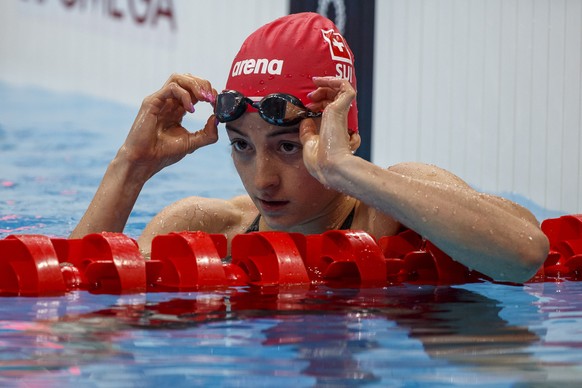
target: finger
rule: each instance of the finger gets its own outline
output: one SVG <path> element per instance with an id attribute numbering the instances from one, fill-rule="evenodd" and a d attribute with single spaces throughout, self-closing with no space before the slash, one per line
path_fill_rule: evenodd
<path id="1" fill-rule="evenodd" d="M 307 96 L 311 101 L 316 102 L 320 102 L 326 100 L 333 100 L 338 91 L 338 90 L 327 87 L 319 87 L 307 95 Z"/>
<path id="2" fill-rule="evenodd" d="M 351 106 L 352 102 L 356 96 L 356 91 L 348 81 L 343 79 L 326 77 L 314 77 L 314 83 L 320 85 L 320 89 L 326 93 L 326 98 L 318 102 L 322 103 L 325 110 L 328 106 L 332 106 L 340 111 L 344 110 L 347 111 Z M 327 104 L 328 103 L 331 99 L 331 103 Z"/>
<path id="3" fill-rule="evenodd" d="M 333 103 L 336 109 L 342 110 L 350 107 L 353 99 L 355 98 L 356 94 L 355 90 L 347 80 L 334 77 L 314 77 L 313 82 L 319 87 L 307 95 L 313 101 L 305 106 L 312 111 L 323 111 L 330 105 Z"/>
<path id="4" fill-rule="evenodd" d="M 217 94 L 216 89 L 213 89 L 209 81 L 193 76 L 190 74 L 175 74 L 177 73 L 171 75 L 163 87 L 173 87 L 172 84 L 176 84 L 184 91 L 190 95 L 189 101 L 185 101 L 186 100 L 182 98 L 184 102 L 184 107 L 188 112 L 193 112 L 193 106 L 200 101 L 209 102 L 213 107 L 215 103 Z M 190 101 L 191 105 L 186 105 Z"/>
<path id="5" fill-rule="evenodd" d="M 347 80 L 342 78 L 332 77 L 314 77 L 313 80 L 314 84 L 319 87 L 325 87 L 331 89 L 337 90 L 346 89 L 354 89 L 351 83 Z"/>
<path id="6" fill-rule="evenodd" d="M 173 75 L 173 81 L 178 84 L 184 89 L 188 91 L 191 95 L 193 103 L 195 104 L 200 101 L 210 102 L 209 103 L 214 106 L 217 94 L 216 90 L 212 88 L 212 86 L 209 81 L 187 74 L 179 75 L 181 74 L 177 74 Z"/>
<path id="7" fill-rule="evenodd" d="M 318 132 L 317 125 L 313 119 L 309 118 L 310 119 L 305 119 L 301 121 L 299 129 L 300 139 L 301 142 L 304 146 L 313 142 L 317 140 Z"/>
<path id="8" fill-rule="evenodd" d="M 341 88 L 333 102 L 328 105 L 332 106 L 337 107 L 338 110 L 348 112 L 356 96 L 356 92 L 355 91 L 348 82 L 341 84 Z"/>
<path id="9" fill-rule="evenodd" d="M 353 97 L 349 94 L 345 94 L 341 95 L 341 97 L 339 93 L 332 99 L 327 99 L 316 102 L 312 102 L 306 105 L 309 110 L 317 112 L 325 110 L 328 106 L 334 104 L 335 107 L 340 109 L 347 104 L 348 108 L 351 104 Z"/>
<path id="10" fill-rule="evenodd" d="M 160 100 L 160 103 L 155 104 L 160 108 L 160 112 L 163 108 L 167 109 L 168 100 L 175 100 L 179 101 L 181 105 L 186 111 L 190 112 L 194 112 L 194 105 L 190 93 L 186 90 L 181 87 L 178 83 L 174 82 L 169 82 L 164 85 L 160 90 L 152 95 L 153 98 Z"/>
<path id="11" fill-rule="evenodd" d="M 193 133 L 188 133 L 188 140 L 187 153 L 191 153 L 200 148 L 207 145 L 215 143 L 218 139 L 218 130 L 216 125 L 215 116 L 211 115 L 207 121 L 203 129 L 200 130 Z"/>
<path id="12" fill-rule="evenodd" d="M 306 109 L 307 108 L 312 111 L 316 112 L 320 112 L 326 110 L 324 109 L 334 101 L 332 100 L 322 100 L 324 101 L 314 102 L 310 103 L 306 105 Z"/>
<path id="13" fill-rule="evenodd" d="M 349 83 L 349 81 L 345 79 L 337 77 L 329 76 L 320 77 L 315 75 L 312 79 L 315 85 L 322 87 L 326 86 L 332 88 L 339 88 L 341 84 L 346 83 L 350 84 Z"/>
<path id="14" fill-rule="evenodd" d="M 186 111 L 182 105 L 180 101 L 173 99 L 167 98 L 163 106 L 159 111 L 159 116 L 165 117 L 171 122 L 181 122 L 181 120 L 186 113 Z"/>

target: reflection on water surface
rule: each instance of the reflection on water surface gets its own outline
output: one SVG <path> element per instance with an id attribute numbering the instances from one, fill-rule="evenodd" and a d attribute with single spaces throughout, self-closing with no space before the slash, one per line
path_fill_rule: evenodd
<path id="1" fill-rule="evenodd" d="M 145 380 L 152 383 L 190 383 L 231 385 L 236 383 L 289 385 L 294 380 L 301 386 L 341 386 L 349 384 L 379 386 L 421 383 L 434 384 L 494 384 L 509 385 L 521 382 L 574 382 L 582 377 L 582 356 L 578 355 L 582 340 L 579 329 L 582 315 L 580 303 L 573 300 L 582 288 L 578 283 L 556 284 L 551 283 L 514 287 L 485 283 L 463 287 L 403 286 L 376 289 L 288 288 L 240 288 L 214 292 L 155 294 L 127 296 L 92 295 L 82 292 L 70 294 L 63 298 L 3 298 L 0 340 L 4 344 L 0 353 L 0 382 L 21 381 L 96 382 Z"/>

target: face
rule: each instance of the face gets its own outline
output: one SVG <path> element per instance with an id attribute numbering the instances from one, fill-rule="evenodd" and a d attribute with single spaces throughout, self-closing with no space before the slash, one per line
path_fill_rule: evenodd
<path id="1" fill-rule="evenodd" d="M 232 147 L 232 157 L 236 168 L 246 190 L 269 227 L 275 230 L 298 231 L 309 229 L 310 224 L 325 223 L 325 217 L 333 212 L 336 201 L 343 197 L 334 190 L 327 189 L 308 172 L 304 165 L 302 155 L 302 146 L 299 136 L 299 125 L 288 127 L 281 127 L 268 124 L 255 113 L 246 113 L 238 119 L 226 124 L 227 131 Z"/>

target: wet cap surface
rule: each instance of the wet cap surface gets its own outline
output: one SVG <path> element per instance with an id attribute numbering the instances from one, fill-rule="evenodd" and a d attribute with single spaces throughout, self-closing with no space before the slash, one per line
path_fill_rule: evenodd
<path id="1" fill-rule="evenodd" d="M 316 13 L 299 13 L 282 17 L 259 28 L 247 38 L 233 61 L 225 89 L 238 91 L 253 99 L 263 97 L 272 93 L 286 93 L 296 96 L 306 105 L 312 101 L 306 96 L 316 88 L 312 80 L 313 76 L 332 76 L 348 79 L 356 89 L 356 80 L 353 54 L 347 43 L 332 21 Z M 348 128 L 353 131 L 358 131 L 357 103 L 354 99 L 348 115 Z"/>

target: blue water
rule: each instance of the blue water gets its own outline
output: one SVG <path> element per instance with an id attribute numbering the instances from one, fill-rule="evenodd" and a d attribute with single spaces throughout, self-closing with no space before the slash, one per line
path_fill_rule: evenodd
<path id="1" fill-rule="evenodd" d="M 262 290 L 236 289 L 206 293 L 171 293 L 125 296 L 95 295 L 80 291 L 56 298 L 0 298 L 0 384 L 34 384 L 99 386 L 106 384 L 117 386 L 151 386 L 168 385 L 209 386 L 341 386 L 349 385 L 390 386 L 511 386 L 517 383 L 550 382 L 566 384 L 582 380 L 582 304 L 580 297 L 582 283 L 548 283 L 516 287 L 482 284 L 458 287 L 404 286 L 376 289 Z"/>
<path id="2" fill-rule="evenodd" d="M 500 386 L 577 386 L 582 380 L 582 281 L 514 286 L 484 283 L 447 287 L 405 285 L 370 289 L 304 288 L 243 288 L 187 293 L 155 293 L 131 295 L 96 295 L 80 291 L 57 297 L 0 297 L 0 386 L 122 386 L 253 386 L 334 387 L 349 386 L 392 387 Z M 105 168 L 125 136 L 137 109 L 87 97 L 0 84 L 0 238 L 16 233 L 36 233 L 54 236 L 67 236 L 85 210 Z M 136 237 L 147 221 L 165 205 L 190 194 L 227 198 L 244 192 L 231 163 L 226 141 L 192 156 L 155 177 L 144 189 L 125 232 Z M 550 213 L 522 200 L 542 219 Z M 202 124 L 192 120 L 187 123 L 194 129 Z"/>

